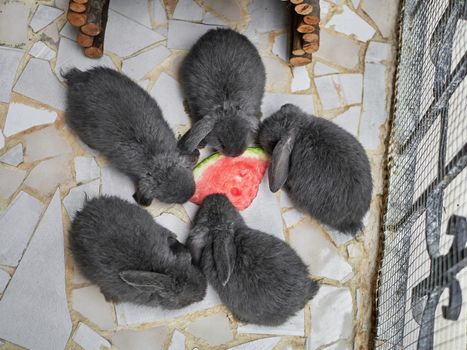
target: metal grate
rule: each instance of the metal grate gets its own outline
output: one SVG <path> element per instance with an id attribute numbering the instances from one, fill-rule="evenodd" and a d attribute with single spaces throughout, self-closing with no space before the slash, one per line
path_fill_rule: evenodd
<path id="1" fill-rule="evenodd" d="M 401 15 L 401 31 L 399 64 L 397 68 L 395 109 L 393 126 L 390 139 L 390 172 L 387 211 L 385 215 L 383 256 L 379 273 L 377 301 L 377 325 L 375 345 L 376 349 L 467 349 L 467 267 L 467 220 L 467 0 L 405 0 Z"/>

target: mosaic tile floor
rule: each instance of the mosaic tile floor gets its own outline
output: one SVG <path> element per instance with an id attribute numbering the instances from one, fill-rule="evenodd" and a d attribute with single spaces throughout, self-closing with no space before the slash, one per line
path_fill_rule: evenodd
<path id="1" fill-rule="evenodd" d="M 392 89 L 395 20 L 398 6 L 397 0 L 321 0 L 322 25 L 320 49 L 309 66 L 291 70 L 287 64 L 287 4 L 278 0 L 158 0 L 111 0 L 104 57 L 95 61 L 86 58 L 75 42 L 76 30 L 65 23 L 66 1 L 0 1 L 0 349 L 96 349 L 112 347 L 122 349 L 236 349 L 293 350 L 304 349 L 366 349 L 370 322 L 372 294 L 371 288 L 377 250 L 382 187 L 382 161 Z M 297 104 L 307 111 L 329 119 L 358 137 L 370 156 L 375 186 L 371 208 L 365 220 L 365 231 L 354 240 L 321 226 L 317 222 L 293 209 L 285 193 L 271 194 L 264 182 L 251 208 L 243 212 L 248 225 L 277 235 L 291 244 L 308 265 L 310 274 L 324 283 L 319 293 L 306 308 L 280 327 L 262 327 L 238 323 L 222 305 L 211 288 L 203 301 L 181 310 L 169 311 L 125 304 L 114 305 L 106 302 L 100 292 L 76 271 L 65 243 L 70 220 L 82 205 L 85 195 L 113 194 L 132 201 L 133 187 L 129 179 L 108 166 L 103 158 L 76 139 L 64 123 L 65 87 L 59 71 L 74 66 L 81 68 L 103 65 L 125 72 L 157 99 L 174 132 L 181 134 L 188 129 L 189 120 L 184 110 L 177 73 L 181 59 L 199 36 L 215 26 L 230 26 L 247 35 L 260 50 L 267 72 L 266 94 L 263 103 L 263 115 L 268 116 L 286 102 Z M 183 240 L 186 236 L 196 208 L 195 204 L 169 205 L 154 203 L 148 209 L 158 222 L 174 231 Z"/>

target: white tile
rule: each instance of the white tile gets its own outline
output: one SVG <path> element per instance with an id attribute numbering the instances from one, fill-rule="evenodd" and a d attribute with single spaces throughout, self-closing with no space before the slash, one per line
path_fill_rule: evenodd
<path id="1" fill-rule="evenodd" d="M 39 5 L 34 14 L 30 23 L 31 29 L 32 27 L 33 32 L 37 32 L 44 28 L 65 12 L 57 8 L 52 7 L 43 5 Z"/>
<path id="2" fill-rule="evenodd" d="M 0 166 L 0 199 L 6 200 L 14 193 L 21 184 L 26 175 L 26 171 L 11 167 Z"/>
<path id="3" fill-rule="evenodd" d="M 6 317 L 0 317 L 0 338 L 11 342 L 26 348 L 45 349 L 64 349 L 72 329 L 72 324 L 68 309 L 65 284 L 64 237 L 59 191 L 53 197 L 43 217 L 34 234 L 21 262 L 11 280 L 7 289 L 0 302 L 0 313 Z M 23 219 L 15 223 L 16 226 L 25 219 Z"/>
<path id="4" fill-rule="evenodd" d="M 191 202 L 187 202 L 183 204 L 183 206 L 187 214 L 191 221 L 192 222 L 194 222 L 194 219 L 199 207 L 199 206 Z"/>
<path id="5" fill-rule="evenodd" d="M 101 170 L 101 179 L 102 183 L 101 188 L 101 195 L 116 196 L 126 200 L 131 203 L 135 202 L 132 196 L 135 192 L 135 187 L 133 183 L 130 178 L 125 175 L 109 165 L 106 165 Z"/>
<path id="6" fill-rule="evenodd" d="M 340 91 L 346 105 L 361 103 L 362 99 L 363 78 L 362 74 L 358 74 L 338 74 L 332 76 L 334 80 L 340 87 Z"/>
<path id="7" fill-rule="evenodd" d="M 63 200 L 63 204 L 71 220 L 73 220 L 76 214 L 76 212 L 82 209 L 85 201 L 98 196 L 99 192 L 99 186 L 100 182 L 99 179 L 88 183 L 71 189 L 68 194 Z"/>
<path id="8" fill-rule="evenodd" d="M 360 45 L 356 42 L 344 36 L 334 34 L 326 29 L 322 28 L 320 32 L 320 48 L 313 56 L 332 63 L 336 65 L 351 69 L 356 67 L 359 62 Z"/>
<path id="9" fill-rule="evenodd" d="M 73 26 L 68 22 L 66 22 L 62 29 L 60 31 L 60 35 L 71 40 L 76 41 L 77 35 L 79 32 L 79 28 Z"/>
<path id="10" fill-rule="evenodd" d="M 0 270 L 0 293 L 3 293 L 7 285 L 10 280 L 10 276 L 6 271 Z"/>
<path id="11" fill-rule="evenodd" d="M 54 2 L 54 6 L 62 10 L 67 10 L 69 5 L 69 0 L 55 0 Z"/>
<path id="12" fill-rule="evenodd" d="M 13 45 L 24 45 L 28 40 L 27 25 L 28 27 L 28 18 L 30 10 L 29 6 L 21 2 L 12 2 L 2 1 L 0 4 L 0 42 L 4 42 Z"/>
<path id="13" fill-rule="evenodd" d="M 61 76 L 60 72 L 65 72 L 72 68 L 77 68 L 81 70 L 86 70 L 92 67 L 99 66 L 103 66 L 116 69 L 114 65 L 109 57 L 105 55 L 98 59 L 93 59 L 86 57 L 83 53 L 82 48 L 73 41 L 67 38 L 61 37 L 57 55 L 57 59 L 55 69 L 55 73 L 61 80 L 65 80 Z M 106 43 L 107 46 L 107 40 Z"/>
<path id="14" fill-rule="evenodd" d="M 167 20 L 167 15 L 165 7 L 163 0 L 154 0 L 153 3 L 153 18 L 158 25 L 166 22 Z"/>
<path id="15" fill-rule="evenodd" d="M 58 185 L 71 180 L 72 178 L 70 167 L 70 160 L 66 154 L 58 157 L 42 161 L 42 162 L 35 166 L 29 174 L 25 181 L 26 185 L 35 189 L 44 195 L 48 195 L 52 193 Z"/>
<path id="16" fill-rule="evenodd" d="M 259 33 L 265 33 L 286 28 L 288 20 L 288 15 L 287 4 L 281 1 L 259 0 L 251 1 L 248 8 L 250 16 L 250 21 L 248 25 L 247 32 L 251 31 L 255 31 Z"/>
<path id="17" fill-rule="evenodd" d="M 170 213 L 164 213 L 156 218 L 155 221 L 162 226 L 166 228 L 176 234 L 177 238 L 180 242 L 185 243 L 189 233 L 190 229 L 190 225 L 184 222 L 179 218 L 177 216 Z"/>
<path id="18" fill-rule="evenodd" d="M 136 56 L 123 60 L 122 65 L 122 72 L 135 80 L 140 80 L 149 72 L 155 67 L 164 61 L 172 53 L 165 46 L 161 45 Z"/>
<path id="19" fill-rule="evenodd" d="M 133 325 L 144 323 L 148 323 L 157 322 L 162 320 L 166 322 L 168 320 L 211 308 L 217 305 L 222 304 L 215 290 L 208 284 L 206 295 L 202 301 L 194 303 L 184 308 L 180 309 L 169 310 L 158 307 L 153 307 L 138 305 L 131 303 L 124 303 L 116 304 L 116 312 L 118 324 L 120 326 Z"/>
<path id="20" fill-rule="evenodd" d="M 287 227 L 292 227 L 303 219 L 305 215 L 297 210 L 293 208 L 289 210 L 282 214 L 282 216 Z"/>
<path id="21" fill-rule="evenodd" d="M 347 262 L 340 254 L 336 248 L 321 233 L 318 224 L 307 221 L 290 230 L 290 244 L 297 252 L 307 266 L 311 274 L 341 281 L 345 281 L 353 274 L 351 266 Z"/>
<path id="22" fill-rule="evenodd" d="M 352 3 L 355 9 L 356 8 L 359 6 L 360 2 L 360 0 L 352 0 Z"/>
<path id="23" fill-rule="evenodd" d="M 185 349 L 185 336 L 181 333 L 179 331 L 175 330 L 172 336 L 171 342 L 169 347 L 168 350 L 180 350 Z"/>
<path id="24" fill-rule="evenodd" d="M 29 52 L 29 54 L 37 58 L 43 59 L 49 61 L 55 57 L 55 51 L 54 51 L 41 41 L 37 41 L 31 48 Z"/>
<path id="25" fill-rule="evenodd" d="M 337 230 L 325 225 L 322 225 L 323 227 L 329 235 L 332 240 L 335 244 L 335 245 L 340 246 L 354 239 L 353 235 L 345 234 Z M 344 281 L 345 280 L 341 281 L 344 282 Z"/>
<path id="26" fill-rule="evenodd" d="M 293 92 L 305 90 L 309 89 L 310 85 L 310 78 L 306 66 L 301 66 L 303 67 L 295 67 L 292 72 L 293 76 L 291 86 L 291 91 Z"/>
<path id="27" fill-rule="evenodd" d="M 74 159 L 75 173 L 75 178 L 77 183 L 87 182 L 96 178 L 100 177 L 100 169 L 96 162 L 94 158 L 90 157 L 80 156 Z"/>
<path id="28" fill-rule="evenodd" d="M 398 14 L 399 6 L 399 0 L 372 0 L 370 1 L 364 1 L 362 4 L 362 8 L 375 22 L 384 37 L 389 37 L 393 36 L 395 32 L 396 20 Z"/>
<path id="29" fill-rule="evenodd" d="M 211 25 L 222 26 L 222 27 L 227 26 L 227 23 L 222 19 L 216 16 L 212 13 L 211 12 L 207 12 L 204 16 L 202 22 L 202 23 Z"/>
<path id="30" fill-rule="evenodd" d="M 331 67 L 320 62 L 316 62 L 316 63 L 314 66 L 314 75 L 317 76 L 325 75 L 330 74 L 338 73 L 339 72 L 335 69 Z"/>
<path id="31" fill-rule="evenodd" d="M 142 330 L 121 330 L 115 333 L 112 337 L 112 343 L 120 349 L 123 350 L 129 349 L 148 350 L 162 350 L 164 344 L 168 334 L 168 327 L 160 327 L 156 328 Z"/>
<path id="32" fill-rule="evenodd" d="M 189 50 L 201 36 L 205 34 L 208 30 L 218 27 L 216 26 L 209 25 L 173 20 L 169 20 L 168 33 L 168 38 L 167 47 L 171 49 L 178 49 Z"/>
<path id="33" fill-rule="evenodd" d="M 279 201 L 281 208 L 293 208 L 294 206 L 290 198 L 284 190 L 280 190 L 279 193 Z"/>
<path id="34" fill-rule="evenodd" d="M 324 76 L 322 77 L 315 78 L 315 83 L 320 99 L 322 106 L 324 110 L 328 110 L 338 108 L 341 106 L 333 78 L 330 76 Z"/>
<path id="35" fill-rule="evenodd" d="M 109 330 L 113 328 L 113 311 L 111 305 L 106 302 L 104 297 L 97 286 L 83 287 L 85 288 L 74 289 L 72 293 L 73 309 L 78 312 L 103 330 Z"/>
<path id="36" fill-rule="evenodd" d="M 279 337 L 274 337 L 270 338 L 265 338 L 258 340 L 253 341 L 236 346 L 228 348 L 230 350 L 270 350 L 272 349 L 280 342 L 281 338 Z"/>
<path id="37" fill-rule="evenodd" d="M 349 35 L 353 34 L 359 40 L 365 42 L 372 38 L 375 33 L 375 29 L 372 27 L 364 20 L 354 12 L 347 6 L 343 5 L 340 12 L 333 15 L 333 16 L 326 25 L 326 27 L 333 27 L 337 31 Z"/>
<path id="38" fill-rule="evenodd" d="M 82 149 L 88 154 L 95 157 L 99 156 L 99 152 L 96 150 L 91 148 L 85 144 L 80 138 L 76 139 L 77 142 L 81 148 Z"/>
<path id="39" fill-rule="evenodd" d="M 54 45 L 58 45 L 60 37 L 56 23 L 51 23 L 51 24 L 41 31 L 41 37 L 40 35 L 41 40 L 44 40 L 49 42 L 53 44 Z"/>
<path id="40" fill-rule="evenodd" d="M 290 75 L 290 70 L 288 66 L 284 63 L 277 59 L 272 57 L 262 57 L 266 72 L 266 87 L 273 90 L 280 91 L 287 90 L 289 85 Z"/>
<path id="41" fill-rule="evenodd" d="M 37 108 L 19 103 L 10 103 L 6 118 L 5 126 L 3 131 L 6 136 L 10 136 L 35 126 L 53 123 L 57 117 L 57 113 L 43 109 Z"/>
<path id="42" fill-rule="evenodd" d="M 17 266 L 26 247 L 39 218 L 44 208 L 41 202 L 24 192 L 20 192 L 9 208 L 4 213 L 0 218 L 0 265 Z"/>
<path id="43" fill-rule="evenodd" d="M 0 76 L 0 102 L 8 103 L 10 99 L 11 92 L 18 67 L 23 56 L 25 50 L 16 49 L 5 47 L 0 47 L 0 69 L 2 73 Z M 0 7 L 1 10 L 1 4 Z M 1 34 L 1 28 L 0 31 Z"/>
<path id="44" fill-rule="evenodd" d="M 65 110 L 65 88 L 58 80 L 52 72 L 49 62 L 35 58 L 31 58 L 20 77 L 15 85 L 13 90 L 18 93 L 39 101 L 60 110 Z M 43 88 L 47 85 L 47 89 Z"/>
<path id="45" fill-rule="evenodd" d="M 53 125 L 30 134 L 25 137 L 25 156 L 27 162 L 34 162 L 34 161 L 46 158 L 53 157 L 63 154 L 70 153 L 72 150 L 66 139 L 61 136 Z"/>
<path id="46" fill-rule="evenodd" d="M 3 148 L 5 145 L 5 138 L 1 130 L 0 132 L 0 149 L 4 149 Z"/>
<path id="47" fill-rule="evenodd" d="M 262 104 L 262 119 L 267 118 L 280 109 L 282 105 L 289 103 L 295 104 L 302 109 L 305 113 L 313 114 L 315 110 L 312 97 L 309 95 L 289 94 L 277 93 L 265 93 Z"/>
<path id="48" fill-rule="evenodd" d="M 192 0 L 178 0 L 175 10 L 173 14 L 173 19 L 190 21 L 197 22 L 203 20 L 203 9 L 196 3 Z"/>
<path id="49" fill-rule="evenodd" d="M 371 41 L 368 46 L 365 57 L 365 63 L 376 63 L 387 62 L 391 60 L 392 54 L 392 49 L 390 44 Z"/>
<path id="50" fill-rule="evenodd" d="M 89 283 L 89 280 L 88 280 L 83 276 L 81 272 L 76 265 L 75 265 L 73 269 L 73 284 L 76 284 Z"/>
<path id="51" fill-rule="evenodd" d="M 266 334 L 276 335 L 298 336 L 303 337 L 305 334 L 305 318 L 304 309 L 302 309 L 293 316 L 289 318 L 286 322 L 281 325 L 275 327 L 271 326 L 263 326 L 252 324 L 244 324 L 246 325 L 239 324 L 238 329 L 238 333 Z"/>
<path id="52" fill-rule="evenodd" d="M 358 137 L 358 130 L 361 111 L 361 106 L 352 106 L 345 112 L 339 115 L 331 121 L 333 122 L 341 127 L 353 135 L 353 136 Z"/>
<path id="53" fill-rule="evenodd" d="M 248 208 L 240 212 L 247 225 L 252 228 L 272 235 L 280 239 L 284 240 L 285 237 L 281 215 L 280 207 L 274 193 L 272 193 L 269 189 L 268 177 L 266 173 L 259 187 L 256 197 Z"/>
<path id="54" fill-rule="evenodd" d="M 352 350 L 353 348 L 353 346 L 347 342 L 346 342 L 342 340 L 324 348 L 323 350 Z"/>
<path id="55" fill-rule="evenodd" d="M 163 36 L 144 26 L 110 9 L 108 13 L 108 21 L 106 30 L 105 49 L 121 57 L 126 57 L 150 45 L 159 41 L 164 40 Z M 125 28 L 125 31 L 120 29 Z"/>
<path id="56" fill-rule="evenodd" d="M 286 33 L 284 34 L 280 34 L 275 36 L 274 45 L 273 43 L 272 51 L 275 55 L 282 59 L 282 60 L 287 61 L 288 55 L 288 34 Z"/>
<path id="57" fill-rule="evenodd" d="M 133 0 L 130 2 L 126 0 L 112 0 L 109 4 L 109 8 L 145 26 L 150 28 L 151 26 L 148 9 L 149 9 L 148 0 Z"/>
<path id="58" fill-rule="evenodd" d="M 196 319 L 187 326 L 186 331 L 190 333 L 194 336 L 202 339 L 207 342 L 211 346 L 218 346 L 233 340 L 233 336 L 228 317 L 223 313 L 219 313 Z"/>
<path id="59" fill-rule="evenodd" d="M 312 318 L 310 335 L 307 341 L 307 350 L 315 350 L 324 344 L 328 344 L 337 340 L 350 337 L 353 331 L 352 326 L 353 313 L 352 298 L 349 288 L 338 288 L 322 284 L 317 294 L 311 301 L 311 316 Z"/>
<path id="60" fill-rule="evenodd" d="M 80 322 L 77 329 L 73 335 L 73 339 L 79 346 L 85 350 L 101 350 L 104 348 L 110 348 L 111 346 L 110 342 L 97 333 L 84 323 Z"/>
<path id="61" fill-rule="evenodd" d="M 358 244 L 356 243 L 352 243 L 354 244 L 349 244 L 347 247 L 347 251 L 350 259 L 356 259 L 361 258 L 362 254 L 362 252 Z"/>
<path id="62" fill-rule="evenodd" d="M 0 162 L 2 162 L 9 165 L 16 166 L 17 166 L 23 162 L 23 148 L 21 142 L 10 149 L 0 157 Z"/>
<path id="63" fill-rule="evenodd" d="M 179 127 L 177 126 L 189 124 L 189 119 L 184 109 L 182 92 L 180 84 L 174 79 L 166 73 L 161 73 L 150 93 L 156 100 L 162 111 L 164 117 L 174 132 Z"/>
<path id="64" fill-rule="evenodd" d="M 365 66 L 364 80 L 363 99 L 363 111 L 360 124 L 359 139 L 365 149 L 368 149 L 372 150 L 378 148 L 381 142 L 380 137 L 380 126 L 385 123 L 389 115 L 388 105 L 386 93 L 386 84 L 387 74 L 385 65 L 367 63 Z"/>
<path id="65" fill-rule="evenodd" d="M 241 11 L 237 0 L 205 0 L 204 3 L 209 9 L 211 9 L 218 14 L 226 18 L 230 21 L 239 21 L 241 18 Z"/>

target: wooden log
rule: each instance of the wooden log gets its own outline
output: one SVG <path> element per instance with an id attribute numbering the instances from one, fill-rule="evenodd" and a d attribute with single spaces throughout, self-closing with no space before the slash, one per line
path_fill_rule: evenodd
<path id="1" fill-rule="evenodd" d="M 319 47 L 319 43 L 307 43 L 303 45 L 303 49 L 306 53 L 310 54 L 315 52 L 318 51 Z"/>
<path id="2" fill-rule="evenodd" d="M 101 23 L 102 21 L 102 16 L 103 10 L 106 0 L 89 0 L 87 7 L 86 16 L 87 16 L 86 20 L 86 24 L 81 27 L 81 31 L 85 34 L 92 36 L 96 36 L 101 33 L 102 27 Z"/>
<path id="3" fill-rule="evenodd" d="M 303 20 L 303 18 L 304 17 L 300 16 L 301 18 L 299 23 L 296 29 L 299 33 L 310 33 L 314 31 L 315 30 L 314 26 L 306 24 Z"/>
<path id="4" fill-rule="evenodd" d="M 69 5 L 69 9 L 77 13 L 82 13 L 86 11 L 86 6 L 85 4 L 81 4 L 73 1 L 70 1 Z"/>
<path id="5" fill-rule="evenodd" d="M 290 8 L 290 34 L 289 38 L 290 52 L 289 63 L 293 66 L 299 66 L 309 64 L 311 61 L 311 55 L 304 52 L 303 45 L 302 36 L 297 30 L 299 19 L 300 16 L 294 11 L 294 8 Z"/>
<path id="6" fill-rule="evenodd" d="M 306 54 L 303 56 L 297 56 L 291 57 L 289 61 L 292 66 L 301 66 L 306 65 L 312 62 L 312 58 L 311 54 Z"/>
<path id="7" fill-rule="evenodd" d="M 317 33 L 307 33 L 303 35 L 303 41 L 310 43 L 315 43 L 319 42 L 319 34 Z"/>
<path id="8" fill-rule="evenodd" d="M 110 0 L 104 0 L 103 8 L 101 12 L 100 29 L 100 33 L 96 36 L 94 38 L 92 46 L 84 49 L 84 52 L 87 57 L 94 58 L 99 58 L 103 56 L 104 50 L 104 46 L 105 32 L 108 16 L 109 4 Z"/>
<path id="9" fill-rule="evenodd" d="M 320 18 L 315 16 L 309 15 L 305 16 L 304 17 L 304 22 L 309 25 L 318 25 L 320 21 Z"/>
<path id="10" fill-rule="evenodd" d="M 303 3 L 304 0 L 290 0 L 291 3 L 295 5 L 297 5 Z"/>
<path id="11" fill-rule="evenodd" d="M 93 43 L 94 37 L 88 35 L 83 33 L 78 33 L 77 38 L 77 43 L 81 46 L 86 48 L 87 47 L 91 47 Z"/>
<path id="12" fill-rule="evenodd" d="M 88 0 L 73 0 L 74 2 L 80 4 L 84 4 L 88 3 Z"/>
<path id="13" fill-rule="evenodd" d="M 311 0 L 312 10 L 312 12 L 308 15 L 304 16 L 304 21 L 306 24 L 313 25 L 319 25 L 320 19 L 320 9 L 319 0 Z"/>
<path id="14" fill-rule="evenodd" d="M 77 13 L 73 11 L 69 10 L 67 14 L 67 20 L 72 26 L 79 27 L 85 24 L 86 22 L 86 14 L 84 13 Z"/>
<path id="15" fill-rule="evenodd" d="M 294 6 L 296 7 L 295 8 L 295 12 L 296 12 L 301 15 L 309 15 L 311 12 L 312 14 L 313 7 L 312 5 L 305 3 Z"/>

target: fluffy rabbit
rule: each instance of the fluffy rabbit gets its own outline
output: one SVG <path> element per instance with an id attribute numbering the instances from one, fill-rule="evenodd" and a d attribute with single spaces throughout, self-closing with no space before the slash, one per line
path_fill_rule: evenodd
<path id="1" fill-rule="evenodd" d="M 364 149 L 355 137 L 330 121 L 306 114 L 299 108 L 291 104 L 286 104 L 277 112 L 263 122 L 259 132 L 259 142 L 264 149 L 272 154 L 271 165 L 269 169 L 269 182 L 271 191 L 275 192 L 284 187 L 291 199 L 298 208 L 305 211 L 323 223 L 344 233 L 355 235 L 362 227 L 362 218 L 368 210 L 370 205 L 372 189 L 372 182 L 370 165 Z"/>
<path id="2" fill-rule="evenodd" d="M 216 194 L 206 197 L 195 219 L 195 225 L 188 238 L 187 245 L 192 254 L 194 263 L 200 265 L 208 280 L 219 294 L 222 301 L 232 312 L 239 321 L 272 326 L 281 324 L 301 309 L 318 291 L 318 283 L 308 278 L 307 268 L 295 251 L 285 242 L 271 235 L 247 227 L 239 213 L 223 194 Z"/>
<path id="3" fill-rule="evenodd" d="M 141 205 L 150 205 L 153 198 L 169 203 L 184 203 L 194 194 L 195 185 L 191 168 L 196 164 L 199 154 L 197 150 L 191 154 L 180 152 L 177 147 L 177 141 L 155 100 L 145 91 L 130 79 L 114 70 L 102 67 L 98 67 L 84 72 L 74 68 L 64 75 L 68 82 L 68 95 L 67 122 L 80 138 L 91 147 L 103 153 L 115 167 L 132 178 L 138 189 L 133 198 Z"/>
<path id="4" fill-rule="evenodd" d="M 84 208 L 76 216 L 72 224 L 69 236 L 71 250 L 76 263 L 83 275 L 98 286 L 106 298 L 115 302 L 130 302 L 155 306 L 159 305 L 169 309 L 180 308 L 203 299 L 205 295 L 207 284 L 205 277 L 191 262 L 191 255 L 187 248 L 177 241 L 176 237 L 172 232 L 157 224 L 146 210 L 116 197 L 101 197 L 87 202 Z"/>
<path id="5" fill-rule="evenodd" d="M 237 156 L 243 153 L 249 144 L 254 140 L 257 130 L 265 84 L 265 69 L 257 50 L 251 42 L 244 36 L 230 29 L 214 29 L 209 31 L 198 40 L 182 63 L 181 70 L 182 83 L 189 111 L 194 123 L 193 127 L 188 131 L 180 141 L 181 148 L 191 152 L 200 145 L 208 144 L 227 156 Z"/>

